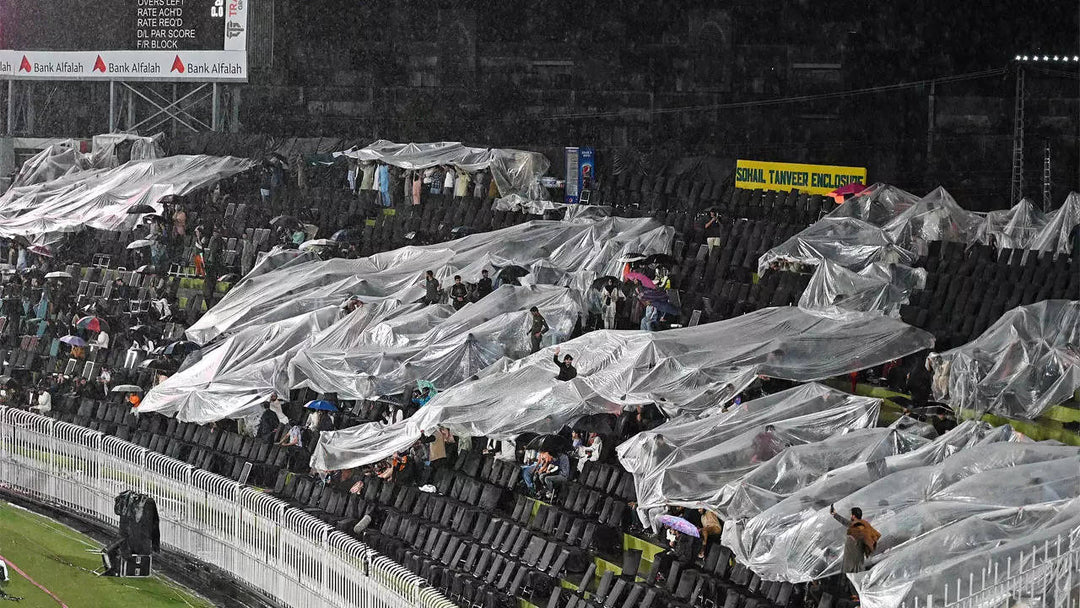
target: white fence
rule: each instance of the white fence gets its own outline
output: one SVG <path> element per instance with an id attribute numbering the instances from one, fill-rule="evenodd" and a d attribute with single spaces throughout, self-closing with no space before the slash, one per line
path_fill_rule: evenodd
<path id="1" fill-rule="evenodd" d="M 159 511 L 162 546 L 218 567 L 244 584 L 290 607 L 449 608 L 455 606 L 421 579 L 347 535 L 277 499 L 229 480 L 99 432 L 18 410 L 0 407 L 0 486 L 58 508 L 117 527 L 119 521 L 113 510 L 115 495 L 130 489 L 154 496 Z"/>

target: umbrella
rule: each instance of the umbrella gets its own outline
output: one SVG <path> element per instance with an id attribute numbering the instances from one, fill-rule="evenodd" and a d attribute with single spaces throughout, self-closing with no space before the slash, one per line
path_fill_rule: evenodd
<path id="1" fill-rule="evenodd" d="M 0 375 L 0 386 L 6 386 L 13 382 L 11 376 L 7 375 Z"/>
<path id="2" fill-rule="evenodd" d="M 127 245 L 126 249 L 130 250 L 148 247 L 153 245 L 154 241 L 147 239 L 140 239 L 132 242 Z"/>
<path id="3" fill-rule="evenodd" d="M 313 410 L 333 412 L 337 412 L 338 408 L 333 404 L 325 400 L 313 400 L 304 405 L 305 408 Z"/>
<path id="4" fill-rule="evenodd" d="M 179 366 L 178 362 L 166 357 L 161 358 L 149 359 L 141 363 L 140 367 L 149 369 L 168 370 L 176 370 Z"/>
<path id="5" fill-rule="evenodd" d="M 56 272 L 51 272 L 45 275 L 45 279 L 59 279 L 63 278 L 70 279 L 74 277 L 71 274 L 63 271 L 54 271 Z"/>
<path id="6" fill-rule="evenodd" d="M 143 217 L 143 221 L 149 223 L 149 222 L 162 221 L 165 219 L 163 216 L 155 213 L 151 213 L 153 214 L 148 214 Z"/>
<path id="7" fill-rule="evenodd" d="M 148 333 L 151 328 L 149 326 L 142 324 L 133 326 L 128 329 L 128 333 L 134 334 L 145 335 Z"/>
<path id="8" fill-rule="evenodd" d="M 107 322 L 99 317 L 93 316 L 86 316 L 79 319 L 76 324 L 77 327 L 91 331 L 110 331 Z"/>
<path id="9" fill-rule="evenodd" d="M 60 342 L 70 345 L 74 347 L 82 347 L 86 346 L 86 342 L 81 338 L 77 336 L 71 335 L 67 335 L 61 338 L 60 337 Z"/>
<path id="10" fill-rule="evenodd" d="M 357 242 L 362 240 L 362 231 L 358 229 L 342 229 L 334 233 L 331 237 L 334 241 L 343 242 Z"/>
<path id="11" fill-rule="evenodd" d="M 128 209 L 127 213 L 132 214 L 157 213 L 157 210 L 149 204 L 136 204 Z"/>
<path id="12" fill-rule="evenodd" d="M 639 253 L 628 253 L 621 258 L 619 262 L 630 263 L 641 261 L 646 259 L 646 256 Z"/>
<path id="13" fill-rule="evenodd" d="M 137 268 L 135 272 L 139 274 L 154 274 L 158 271 L 154 266 L 150 265 L 144 265 Z"/>
<path id="14" fill-rule="evenodd" d="M 567 438 L 560 435 L 552 434 L 544 434 L 536 437 L 527 444 L 527 449 L 531 449 L 550 452 L 569 452 L 572 448 L 571 443 Z"/>
<path id="15" fill-rule="evenodd" d="M 833 198 L 839 200 L 844 197 L 850 195 L 855 195 L 860 193 L 867 188 L 860 182 L 853 182 L 832 191 L 827 195 Z"/>
<path id="16" fill-rule="evenodd" d="M 217 281 L 223 283 L 232 283 L 236 281 L 241 278 L 239 274 L 235 273 L 229 273 L 218 277 Z"/>
<path id="17" fill-rule="evenodd" d="M 417 388 L 422 391 L 426 388 L 429 390 L 429 398 L 434 398 L 438 394 L 438 390 L 434 383 L 430 381 L 426 380 L 417 380 Z"/>
<path id="18" fill-rule="evenodd" d="M 27 250 L 39 255 L 46 257 L 53 257 L 53 254 L 48 246 L 44 245 L 32 245 Z"/>
<path id="19" fill-rule="evenodd" d="M 521 266 L 515 265 L 509 265 L 500 268 L 496 274 L 496 276 L 499 281 L 504 283 L 517 284 L 518 279 L 529 274 L 529 270 Z"/>
<path id="20" fill-rule="evenodd" d="M 282 215 L 274 218 L 269 222 L 271 226 L 276 226 L 283 225 L 287 224 L 297 226 L 302 225 L 302 222 L 298 219 L 292 216 Z"/>
<path id="21" fill-rule="evenodd" d="M 119 385 L 112 388 L 110 392 L 117 393 L 140 393 L 144 392 L 142 388 L 136 385 Z"/>
<path id="22" fill-rule="evenodd" d="M 663 515 L 657 520 L 661 525 L 676 531 L 696 538 L 700 537 L 700 533 L 699 529 L 686 519 L 672 515 Z"/>
<path id="23" fill-rule="evenodd" d="M 339 242 L 329 239 L 316 239 L 314 240 L 306 241 L 298 246 L 300 250 L 307 250 L 318 247 L 335 247 L 339 245 Z"/>
<path id="24" fill-rule="evenodd" d="M 650 255 L 643 259 L 643 263 L 650 265 L 661 265 L 669 268 L 677 265 L 680 263 L 675 258 L 667 254 L 660 253 Z"/>
<path id="25" fill-rule="evenodd" d="M 599 290 L 606 286 L 609 281 L 613 280 L 617 286 L 621 283 L 621 280 L 616 277 L 612 276 L 604 276 L 597 278 L 592 284 L 590 288 Z"/>
<path id="26" fill-rule="evenodd" d="M 186 355 L 200 349 L 200 345 L 194 342 L 183 340 L 173 342 L 164 347 L 162 352 L 167 355 Z"/>
<path id="27" fill-rule="evenodd" d="M 624 274 L 625 279 L 629 281 L 637 280 L 645 287 L 649 289 L 656 289 L 656 285 L 654 281 L 644 274 L 632 271 L 626 271 Z"/>
<path id="28" fill-rule="evenodd" d="M 588 415 L 581 417 L 573 424 L 572 429 L 575 431 L 587 433 L 595 433 L 605 435 L 609 435 L 614 434 L 616 419 L 614 414 L 601 413 Z"/>

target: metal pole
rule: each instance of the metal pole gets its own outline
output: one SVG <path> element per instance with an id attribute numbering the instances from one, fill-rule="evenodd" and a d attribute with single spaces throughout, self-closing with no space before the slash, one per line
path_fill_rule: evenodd
<path id="1" fill-rule="evenodd" d="M 933 166 L 933 151 L 935 131 L 935 103 L 936 81 L 932 80 L 930 86 L 928 105 L 928 126 L 926 156 L 926 169 L 928 179 Z M 932 188 L 932 183 L 927 185 Z"/>
<path id="2" fill-rule="evenodd" d="M 109 80 L 109 133 L 116 133 L 116 88 L 114 80 Z"/>
<path id="3" fill-rule="evenodd" d="M 7 114 L 6 119 L 6 132 L 9 136 L 14 134 L 14 80 L 8 80 Z"/>
<path id="4" fill-rule="evenodd" d="M 219 113 L 220 99 L 220 87 L 219 83 L 215 82 L 212 89 L 212 105 L 211 128 L 213 132 L 218 132 L 220 129 L 220 118 Z"/>

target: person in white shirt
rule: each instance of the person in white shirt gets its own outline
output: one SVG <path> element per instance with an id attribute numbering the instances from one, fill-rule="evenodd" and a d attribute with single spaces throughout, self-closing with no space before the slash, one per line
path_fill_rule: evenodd
<path id="1" fill-rule="evenodd" d="M 577 452 L 578 459 L 577 466 L 579 473 L 583 470 L 585 462 L 590 461 L 598 461 L 600 457 L 603 447 L 602 441 L 598 434 L 590 432 L 588 441 L 586 444 L 578 448 Z"/>
<path id="2" fill-rule="evenodd" d="M 109 346 L 109 335 L 105 330 L 101 330 L 96 337 L 94 341 L 90 345 L 103 349 L 107 349 Z"/>
<path id="3" fill-rule="evenodd" d="M 32 405 L 29 409 L 33 412 L 43 415 L 47 415 L 51 410 L 51 396 L 49 392 L 43 389 L 37 394 L 36 405 Z M 34 400 L 32 397 L 32 403 Z"/>
<path id="4" fill-rule="evenodd" d="M 287 417 L 283 412 L 282 407 L 282 403 L 275 392 L 269 399 L 269 409 L 276 415 L 280 425 L 284 426 L 288 425 L 289 421 Z"/>

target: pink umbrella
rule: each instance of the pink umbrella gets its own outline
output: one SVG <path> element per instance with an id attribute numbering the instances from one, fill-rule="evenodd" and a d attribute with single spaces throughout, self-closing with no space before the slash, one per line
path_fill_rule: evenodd
<path id="1" fill-rule="evenodd" d="M 645 287 L 649 289 L 656 289 L 656 285 L 654 281 L 645 275 L 641 273 L 633 271 L 624 271 L 624 279 L 630 281 L 637 280 Z"/>
<path id="2" fill-rule="evenodd" d="M 858 194 L 867 188 L 860 182 L 853 182 L 834 190 L 827 195 L 833 198 L 838 204 L 844 202 L 849 196 L 853 196 Z"/>
<path id="3" fill-rule="evenodd" d="M 54 257 L 49 247 L 45 245 L 33 245 L 28 247 L 28 251 L 32 252 L 39 255 L 47 257 Z"/>
<path id="4" fill-rule="evenodd" d="M 664 515 L 659 518 L 658 522 L 663 526 L 693 537 L 700 537 L 700 533 L 699 529 L 686 519 L 672 515 Z"/>

